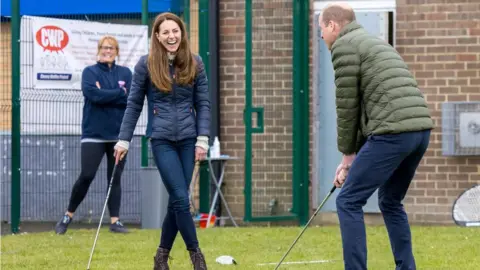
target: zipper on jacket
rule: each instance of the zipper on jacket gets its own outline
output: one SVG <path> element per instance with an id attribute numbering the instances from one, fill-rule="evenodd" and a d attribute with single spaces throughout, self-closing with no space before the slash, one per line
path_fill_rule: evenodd
<path id="1" fill-rule="evenodd" d="M 175 143 L 176 142 L 178 141 L 177 127 L 178 123 L 178 117 L 176 99 L 176 94 L 175 90 L 176 86 L 175 77 L 175 68 L 172 66 L 170 66 L 170 71 L 172 75 L 173 80 L 172 87 L 172 99 L 174 110 L 174 118 L 175 124 L 174 122 L 174 127 L 173 131 Z"/>
<path id="2" fill-rule="evenodd" d="M 172 84 L 173 98 L 174 111 L 175 117 L 174 116 L 175 121 L 174 128 L 174 133 L 175 141 L 178 141 L 177 127 L 178 123 L 178 116 L 176 102 L 175 86 L 173 85 Z"/>

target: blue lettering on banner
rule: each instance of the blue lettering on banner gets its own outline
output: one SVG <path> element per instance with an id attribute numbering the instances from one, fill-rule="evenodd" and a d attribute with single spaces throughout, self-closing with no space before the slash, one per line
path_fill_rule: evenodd
<path id="1" fill-rule="evenodd" d="M 68 74 L 50 73 L 37 73 L 37 80 L 45 80 L 64 81 L 70 81 L 72 78 L 72 74 Z"/>

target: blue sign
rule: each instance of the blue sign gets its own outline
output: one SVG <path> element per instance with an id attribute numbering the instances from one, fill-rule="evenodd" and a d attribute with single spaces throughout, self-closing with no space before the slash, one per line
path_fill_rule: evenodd
<path id="1" fill-rule="evenodd" d="M 142 0 L 80 0 L 18 0 L 20 3 L 20 15 L 43 16 L 74 15 L 108 14 L 141 13 L 142 7 Z M 178 14 L 183 13 L 183 0 L 148 0 L 148 7 L 149 13 L 159 13 L 169 11 Z M 11 0 L 1 0 L 1 16 L 10 17 L 11 15 Z"/>

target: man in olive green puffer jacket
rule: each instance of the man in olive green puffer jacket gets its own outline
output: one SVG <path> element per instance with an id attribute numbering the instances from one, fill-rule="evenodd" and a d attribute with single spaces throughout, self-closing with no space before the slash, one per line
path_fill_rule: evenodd
<path id="1" fill-rule="evenodd" d="M 343 155 L 343 159 L 337 170 L 334 183 L 337 188 L 342 187 L 336 201 L 337 209 L 341 231 L 345 269 L 358 270 L 367 269 L 367 254 L 365 230 L 362 208 L 370 196 L 378 189 L 379 203 L 388 232 L 397 270 L 416 269 L 411 243 L 411 236 L 407 216 L 403 208 L 402 201 L 414 176 L 416 170 L 428 146 L 433 122 L 423 96 L 407 66 L 397 51 L 384 41 L 370 34 L 355 21 L 355 15 L 350 6 L 343 4 L 331 4 L 324 9 L 319 19 L 319 25 L 322 31 L 322 37 L 331 52 L 333 65 L 335 71 L 338 148 Z M 342 177 L 348 171 L 346 178 Z"/>

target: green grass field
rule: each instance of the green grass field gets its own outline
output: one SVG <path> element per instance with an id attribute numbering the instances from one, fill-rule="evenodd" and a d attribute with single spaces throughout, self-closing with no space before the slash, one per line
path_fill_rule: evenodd
<path id="1" fill-rule="evenodd" d="M 209 269 L 274 269 L 275 265 L 257 265 L 264 263 L 277 263 L 301 230 L 301 227 L 250 228 L 226 228 L 198 229 L 199 241 L 207 259 Z M 51 232 L 1 236 L 1 269 L 15 270 L 20 269 L 86 269 L 96 229 L 90 230 L 71 230 L 65 235 L 59 236 Z M 480 261 L 480 228 L 438 227 L 418 227 L 412 228 L 417 265 L 417 269 L 426 270 L 434 269 L 455 270 L 479 269 Z M 153 269 L 153 257 L 159 241 L 160 230 L 133 230 L 128 235 L 119 235 L 108 232 L 106 227 L 102 227 L 92 263 L 91 269 Z M 286 264 L 280 269 L 343 269 L 340 236 L 338 226 L 309 227 L 284 262 L 302 261 L 331 260 L 332 262 L 309 264 Z M 385 228 L 381 226 L 371 226 L 367 228 L 369 269 L 395 269 Z M 192 269 L 183 241 L 179 234 L 172 253 L 171 269 Z M 214 261 L 220 255 L 230 255 L 236 259 L 238 265 L 220 265 Z"/>

